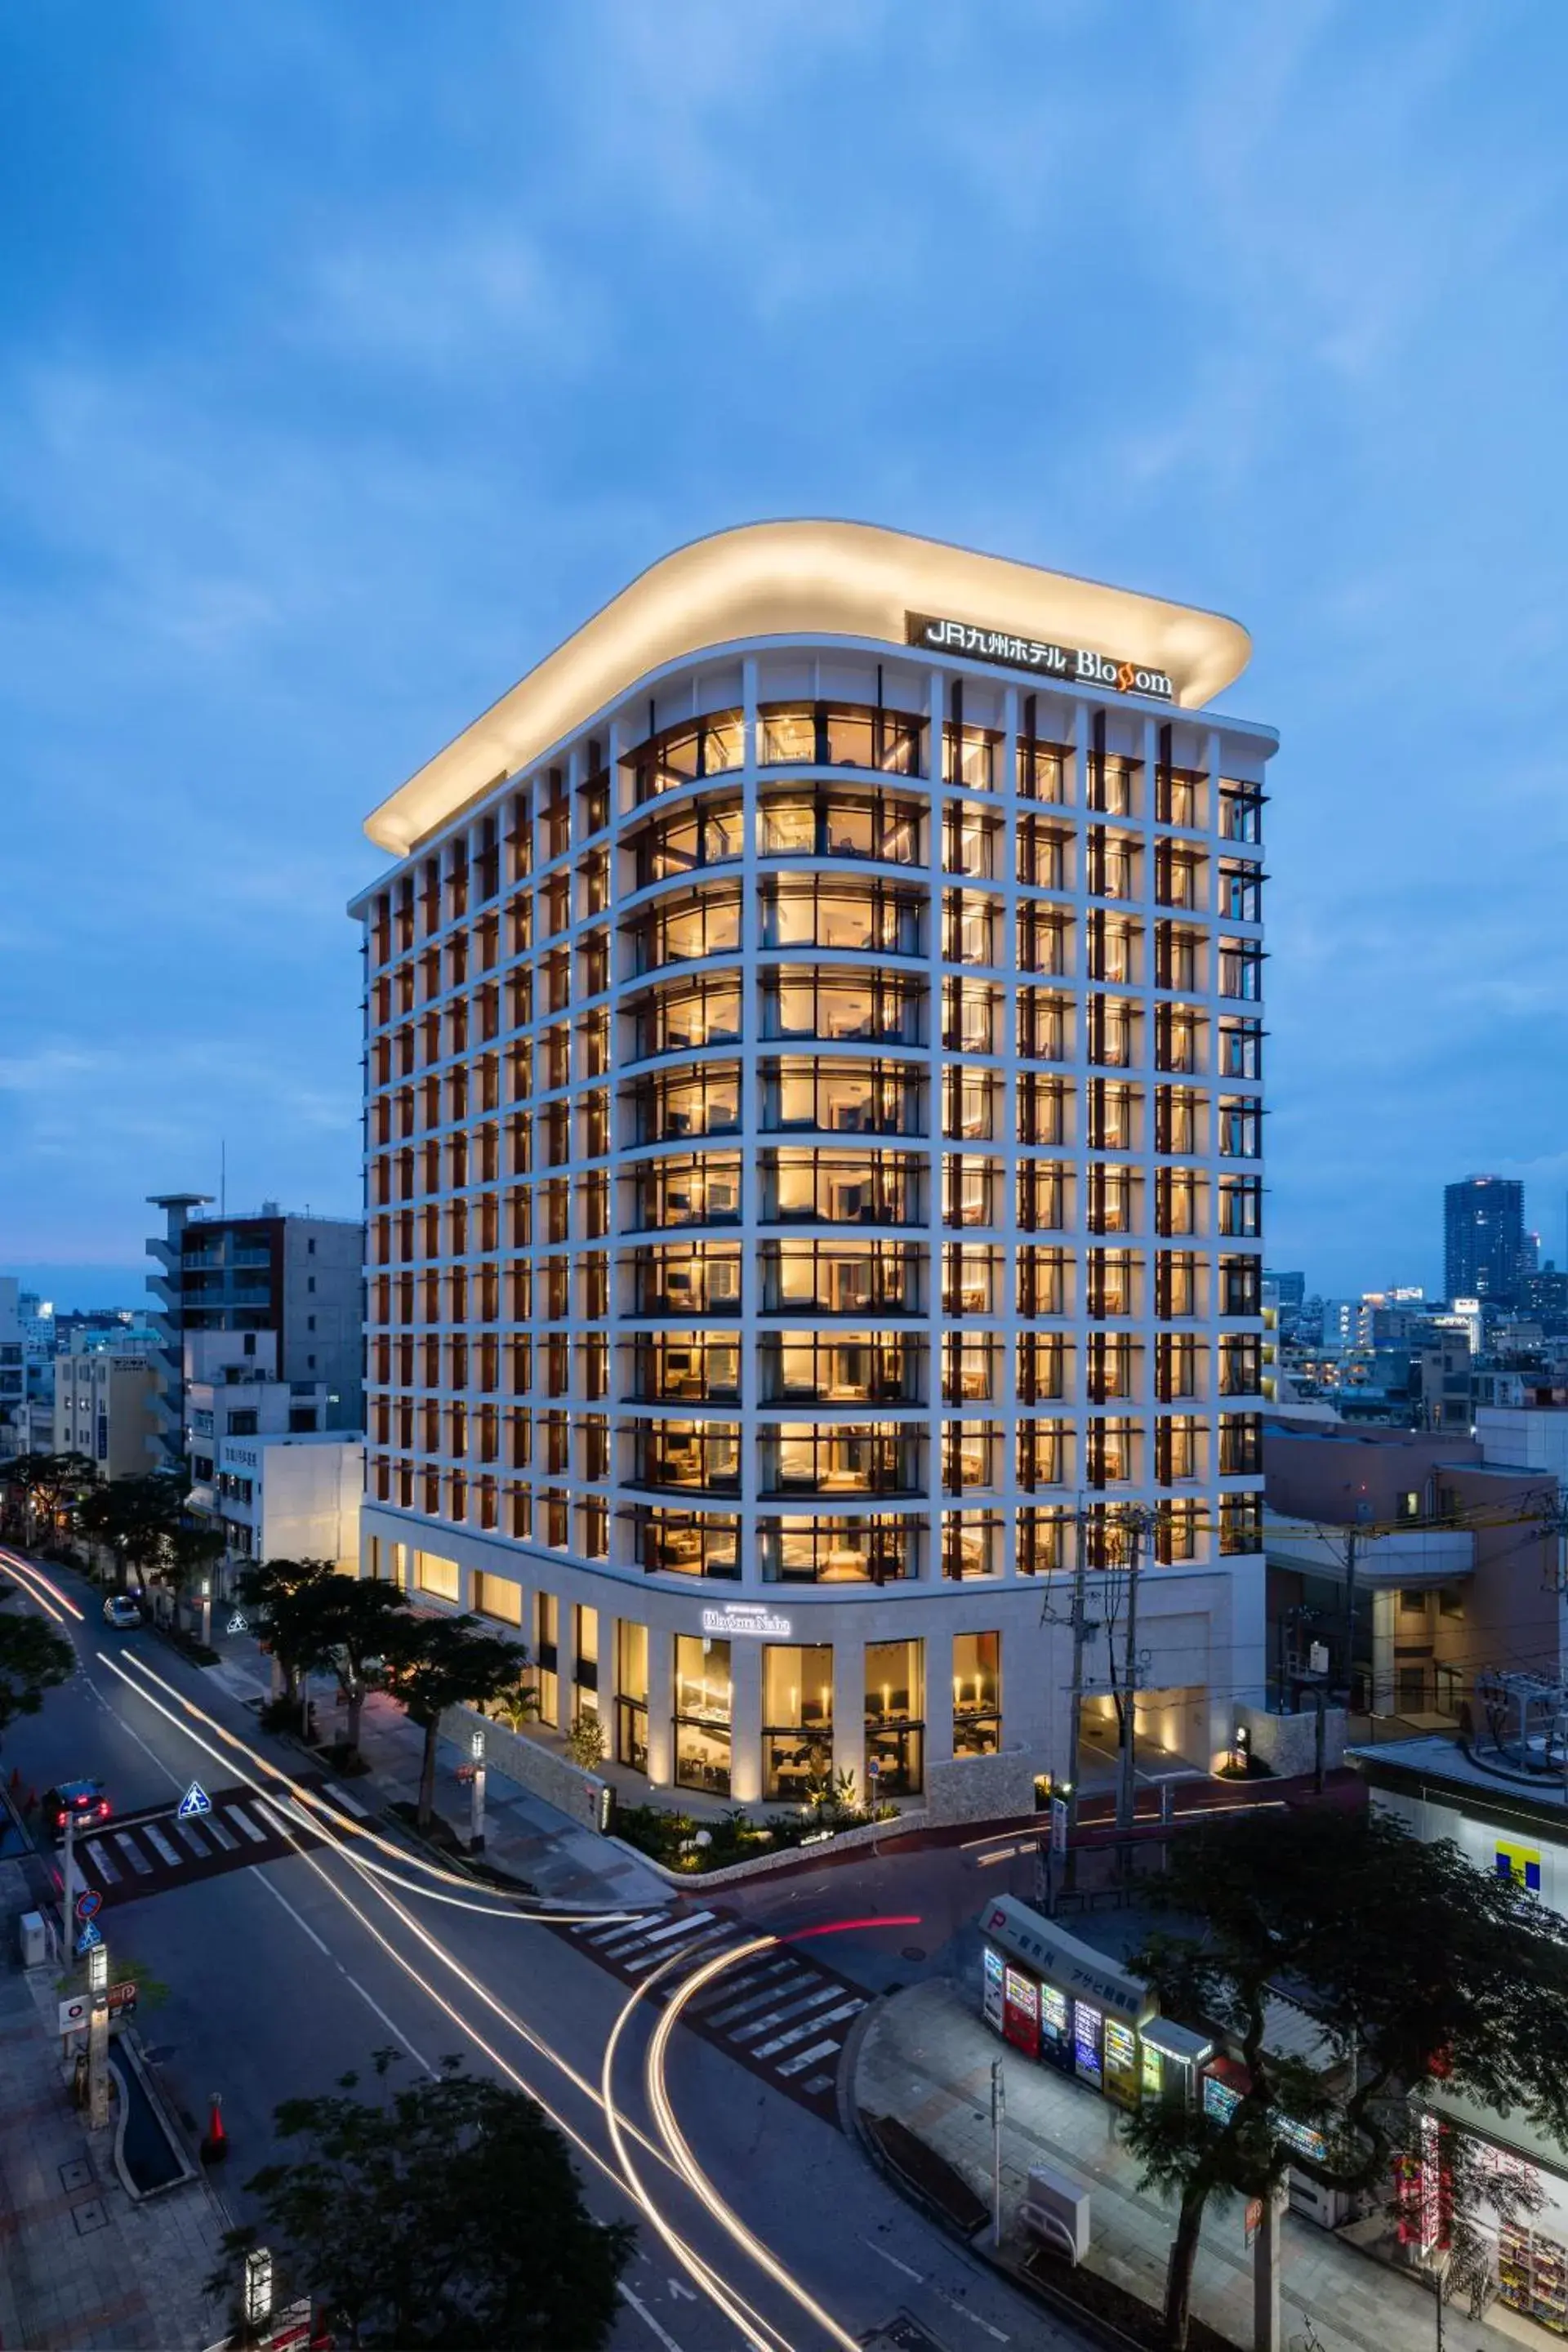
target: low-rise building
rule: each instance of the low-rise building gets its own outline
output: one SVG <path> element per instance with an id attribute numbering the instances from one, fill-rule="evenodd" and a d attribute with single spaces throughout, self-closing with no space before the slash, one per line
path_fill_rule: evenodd
<path id="1" fill-rule="evenodd" d="M 1527 1656 L 1545 1674 L 1556 1674 L 1563 1650 L 1557 1528 L 1561 1492 L 1555 1469 L 1498 1458 L 1478 1437 L 1360 1425 L 1310 1426 L 1266 1417 L 1263 1442 L 1270 1637 L 1277 1679 L 1288 1657 L 1314 1642 L 1328 1647 L 1334 1686 L 1350 1690 L 1352 1715 L 1399 1716 L 1418 1725 L 1452 1724 L 1473 1692 L 1477 1673 Z"/>
<path id="2" fill-rule="evenodd" d="M 347 1572 L 357 1571 L 364 1452 L 363 1438 L 325 1433 L 224 1437 L 217 1442 L 215 1506 L 230 1563 L 278 1559 L 324 1559 Z"/>
<path id="3" fill-rule="evenodd" d="M 92 1461 L 101 1479 L 146 1475 L 150 1465 L 149 1444 L 156 1427 L 157 1366 L 154 1357 L 119 1351 L 63 1355 L 56 1359 L 51 1451 L 59 1454 L 75 1452 Z"/>

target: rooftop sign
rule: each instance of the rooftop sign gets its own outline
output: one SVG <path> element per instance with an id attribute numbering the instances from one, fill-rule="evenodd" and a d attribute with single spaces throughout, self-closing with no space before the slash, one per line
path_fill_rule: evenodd
<path id="1" fill-rule="evenodd" d="M 954 619 L 909 613 L 905 615 L 908 643 L 932 650 L 957 653 L 1044 677 L 1067 684 L 1107 688 L 1121 693 L 1137 693 L 1169 702 L 1174 699 L 1173 681 L 1167 672 L 1104 656 L 1100 653 L 979 627 Z"/>

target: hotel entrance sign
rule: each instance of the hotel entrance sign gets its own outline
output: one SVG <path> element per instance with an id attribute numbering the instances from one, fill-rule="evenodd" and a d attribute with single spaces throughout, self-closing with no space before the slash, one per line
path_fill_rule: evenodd
<path id="1" fill-rule="evenodd" d="M 907 642 L 925 648 L 958 654 L 1028 672 L 1069 685 L 1089 686 L 1173 701 L 1175 692 L 1171 676 L 1162 670 L 1092 651 L 1029 639 L 1003 631 L 978 627 L 954 619 L 906 613 Z"/>
<path id="2" fill-rule="evenodd" d="M 792 1637 L 792 1620 L 775 1613 L 763 1605 L 735 1602 L 722 1608 L 706 1606 L 702 1612 L 702 1632 L 708 1637 L 754 1637 L 787 1641 Z"/>

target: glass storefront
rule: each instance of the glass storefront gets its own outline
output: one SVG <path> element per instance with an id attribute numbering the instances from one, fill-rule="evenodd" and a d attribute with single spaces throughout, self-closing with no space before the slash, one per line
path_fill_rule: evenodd
<path id="1" fill-rule="evenodd" d="M 763 1685 L 763 1790 L 764 1798 L 801 1803 L 829 1779 L 833 1767 L 833 1659 L 831 1644 L 770 1645 L 764 1650 Z"/>
<path id="2" fill-rule="evenodd" d="M 923 1643 L 913 1639 L 868 1644 L 865 1648 L 866 1793 L 869 1801 L 919 1794 L 923 1788 L 924 1704 L 923 1683 Z"/>
<path id="3" fill-rule="evenodd" d="M 675 1780 L 676 1785 L 726 1798 L 731 1794 L 732 1696 L 730 1642 L 703 1636 L 679 1635 L 676 1641 Z"/>
<path id="4" fill-rule="evenodd" d="M 647 1765 L 648 1628 L 634 1621 L 619 1620 L 616 1628 L 616 1761 L 623 1766 L 647 1774 Z"/>
<path id="5" fill-rule="evenodd" d="M 953 1643 L 953 1752 L 955 1757 L 994 1754 L 1001 1745 L 1000 1633 L 991 1632 L 955 1635 Z"/>

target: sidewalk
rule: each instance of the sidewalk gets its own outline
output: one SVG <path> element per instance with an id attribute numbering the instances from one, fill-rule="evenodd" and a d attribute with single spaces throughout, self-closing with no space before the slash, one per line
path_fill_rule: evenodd
<path id="1" fill-rule="evenodd" d="M 92 2136 L 71 2102 L 53 2032 L 57 1967 L 23 1973 L 16 1965 L 16 1917 L 33 1906 L 18 1865 L 0 1864 L 0 1928 L 6 1956 L 0 1969 L 0 2343 L 45 2352 L 156 2352 L 212 2343 L 223 2329 L 226 2309 L 205 2298 L 202 2284 L 218 2263 L 226 2216 L 202 2179 L 143 2201 L 132 2200 L 115 2169 L 113 2127 Z"/>
<path id="2" fill-rule="evenodd" d="M 656 1874 L 541 1799 L 521 1790 L 492 1765 L 489 1769 L 486 1811 L 486 1860 L 528 1881 L 540 1895 L 553 1902 L 651 1907 L 669 1902 L 672 1891 Z M 340 1784 L 357 1801 L 372 1807 L 417 1800 L 424 1734 L 387 1696 L 373 1692 L 365 1700 L 360 1747 L 369 1775 Z M 265 1699 L 270 1690 L 270 1664 L 252 1634 L 232 1635 L 215 1627 L 214 1641 L 223 1664 L 207 1671 L 234 1696 L 247 1706 Z M 437 1746 L 436 1811 L 463 1835 L 470 1816 L 470 1790 L 456 1778 L 462 1757 L 456 1744 L 442 1738 Z M 316 1676 L 312 1685 L 318 1729 L 330 1734 L 340 1716 L 324 1677 Z"/>
<path id="3" fill-rule="evenodd" d="M 980 2019 L 978 1983 L 926 1980 L 886 2000 L 874 2014 L 857 2055 L 852 2095 L 861 2112 L 895 2117 L 962 2174 L 989 2210 L 992 2198 L 991 2065 L 999 2054 L 1005 2067 L 1005 2111 L 1002 2137 L 1003 2257 L 1019 2259 L 1030 2243 L 1016 2217 L 1031 2162 L 1051 2164 L 1080 2179 L 1091 2190 L 1092 2243 L 1086 2267 L 1159 2308 L 1175 2218 L 1174 2203 L 1137 2189 L 1137 2166 L 1115 2137 L 1116 2108 L 1097 2095 L 1008 2049 Z M 1282 2228 L 1281 2340 L 1289 2347 L 1317 2343 L 1323 2352 L 1431 2352 L 1436 2315 L 1431 2291 L 1308 2222 L 1288 2215 Z M 1215 2198 L 1205 2217 L 1194 2273 L 1193 2312 L 1239 2347 L 1253 2341 L 1252 2269 L 1239 2200 Z M 1447 2308 L 1444 2326 L 1467 2352 L 1511 2352 L 1543 2340 L 1536 2330 L 1493 2305 L 1486 2320 L 1475 2320 L 1458 2305 Z"/>

